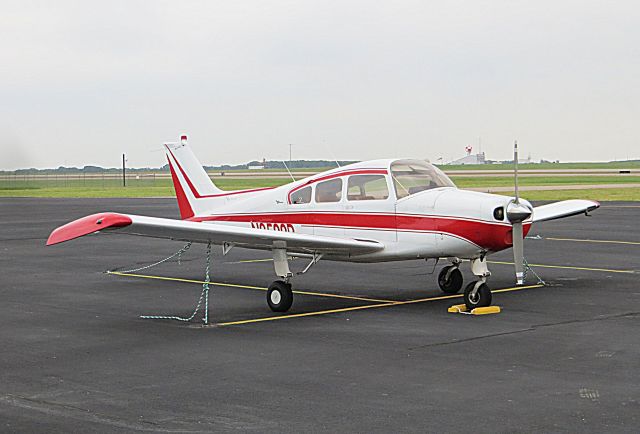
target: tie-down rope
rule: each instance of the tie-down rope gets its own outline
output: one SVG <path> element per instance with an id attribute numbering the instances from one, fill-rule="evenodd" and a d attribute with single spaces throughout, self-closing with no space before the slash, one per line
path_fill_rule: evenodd
<path id="1" fill-rule="evenodd" d="M 204 299 L 203 324 L 208 326 L 209 300 L 210 269 L 211 261 L 211 242 L 207 243 L 206 256 L 205 278 L 200 296 L 193 312 L 189 317 L 185 317 L 166 315 L 141 315 L 140 318 L 145 319 L 164 319 L 175 320 L 185 322 L 189 322 L 197 315 Z M 178 258 L 178 263 L 180 263 L 181 257 L 191 246 L 193 242 L 189 242 L 177 252 L 170 256 L 154 263 L 137 268 L 121 271 L 116 271 L 119 273 L 130 273 L 148 269 L 164 263 L 177 256 Z"/>

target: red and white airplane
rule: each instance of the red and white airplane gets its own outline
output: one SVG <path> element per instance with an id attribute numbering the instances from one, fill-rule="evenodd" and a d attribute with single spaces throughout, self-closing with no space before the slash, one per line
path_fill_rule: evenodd
<path id="1" fill-rule="evenodd" d="M 517 284 L 523 284 L 523 239 L 532 224 L 588 212 L 599 207 L 599 203 L 587 200 L 569 200 L 536 207 L 518 197 L 516 175 L 516 197 L 461 190 L 438 168 L 422 160 L 404 159 L 386 159 L 361 162 L 327 171 L 279 187 L 225 192 L 215 186 L 189 147 L 186 136 L 182 136 L 180 142 L 164 144 L 179 206 L 181 220 L 106 212 L 87 216 L 55 229 L 47 241 L 48 246 L 100 231 L 221 245 L 225 255 L 233 246 L 271 251 L 276 275 L 280 278 L 271 284 L 267 293 L 267 303 L 274 312 L 286 312 L 294 302 L 290 281 L 293 276 L 288 263 L 288 256 L 308 258 L 310 262 L 301 273 L 307 272 L 320 259 L 361 263 L 446 258 L 451 264 L 443 268 L 438 277 L 439 287 L 446 293 L 456 293 L 463 287 L 463 276 L 458 267 L 467 260 L 477 280 L 468 284 L 464 292 L 464 301 L 469 309 L 491 305 L 491 292 L 485 281 L 490 275 L 486 260 L 488 255 L 513 247 Z"/>

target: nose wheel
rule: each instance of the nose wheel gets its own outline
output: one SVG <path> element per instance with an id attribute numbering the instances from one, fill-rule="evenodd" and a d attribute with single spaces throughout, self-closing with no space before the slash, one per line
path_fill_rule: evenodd
<path id="1" fill-rule="evenodd" d="M 270 308 L 274 312 L 285 312 L 289 310 L 293 302 L 293 293 L 291 288 L 291 284 L 279 280 L 273 282 L 269 287 L 267 293 L 267 302 Z"/>
<path id="2" fill-rule="evenodd" d="M 455 294 L 459 292 L 463 285 L 463 276 L 458 266 L 454 265 L 450 265 L 443 268 L 439 274 L 438 279 L 438 283 L 440 288 L 444 293 L 451 294 Z"/>
<path id="3" fill-rule="evenodd" d="M 492 294 L 490 289 L 486 283 L 481 280 L 469 284 L 465 289 L 464 294 L 464 301 L 468 310 L 472 310 L 478 307 L 485 307 L 491 305 L 492 298 Z"/>

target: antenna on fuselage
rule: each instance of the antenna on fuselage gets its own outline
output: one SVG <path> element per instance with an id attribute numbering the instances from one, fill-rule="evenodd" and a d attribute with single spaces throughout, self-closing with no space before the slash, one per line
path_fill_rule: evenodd
<path id="1" fill-rule="evenodd" d="M 285 168 L 290 176 L 295 183 L 296 180 L 289 169 L 285 161 L 283 159 L 282 162 Z"/>
<path id="2" fill-rule="evenodd" d="M 326 143 L 325 140 L 322 140 L 322 144 L 325 149 L 325 151 L 328 151 L 331 156 L 336 163 L 339 169 L 340 168 L 342 167 L 339 162 L 332 150 Z"/>

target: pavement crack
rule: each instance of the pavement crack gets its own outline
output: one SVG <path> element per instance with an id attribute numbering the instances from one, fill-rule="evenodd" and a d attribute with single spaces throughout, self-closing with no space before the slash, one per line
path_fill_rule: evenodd
<path id="1" fill-rule="evenodd" d="M 550 323 L 539 324 L 532 326 L 534 329 L 547 327 L 551 327 L 561 325 L 565 325 L 579 323 L 584 323 L 614 319 L 626 317 L 632 317 L 639 316 L 640 312 L 626 312 L 622 313 L 605 315 L 601 315 L 597 317 L 590 318 L 561 321 Z"/>
<path id="2" fill-rule="evenodd" d="M 408 348 L 409 351 L 411 351 L 419 349 L 423 349 L 442 346 L 463 343 L 495 337 L 508 335 L 517 334 L 525 332 L 534 331 L 535 327 L 528 328 L 506 332 L 496 333 L 479 336 L 475 336 L 470 338 L 459 339 L 455 339 L 450 341 L 443 342 L 439 342 L 418 346 Z"/>
<path id="3" fill-rule="evenodd" d="M 411 351 L 455 344 L 465 343 L 473 341 L 496 337 L 505 336 L 535 331 L 539 329 L 581 323 L 585 323 L 615 319 L 640 316 L 640 312 L 627 312 L 623 313 L 599 316 L 593 318 L 579 319 L 532 325 L 531 327 L 505 332 L 495 333 L 461 339 L 455 339 L 450 341 L 440 342 L 417 346 L 410 347 L 406 350 Z"/>
<path id="4" fill-rule="evenodd" d="M 66 404 L 55 403 L 40 399 L 35 399 L 24 396 L 9 394 L 0 397 L 0 403 L 2 403 L 16 407 L 36 411 L 50 415 L 68 417 L 78 420 L 87 421 L 129 430 L 156 432 L 177 433 L 194 433 L 207 432 L 200 430 L 176 429 L 164 428 L 153 422 L 146 420 L 138 422 L 136 421 L 130 421 L 94 412 L 88 409 Z"/>

